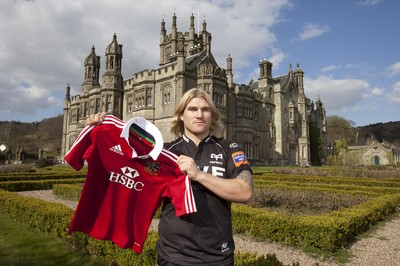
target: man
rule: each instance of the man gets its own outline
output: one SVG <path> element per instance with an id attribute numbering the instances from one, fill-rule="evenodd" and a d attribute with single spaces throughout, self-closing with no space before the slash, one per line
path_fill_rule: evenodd
<path id="1" fill-rule="evenodd" d="M 245 155 L 236 143 L 231 143 L 218 137 L 221 132 L 220 115 L 209 95 L 203 90 L 194 88 L 186 92 L 181 99 L 175 109 L 172 130 L 180 138 L 167 145 L 168 149 L 179 156 L 177 162 L 181 171 L 187 174 L 192 181 L 192 187 L 197 208 L 196 213 L 181 217 L 176 216 L 174 206 L 168 199 L 164 200 L 158 229 L 159 239 L 157 243 L 158 261 L 158 266 L 185 265 L 234 265 L 234 244 L 232 231 L 231 210 L 231 202 L 247 203 L 251 200 L 253 193 L 253 179 L 250 166 Z M 103 119 L 104 114 L 98 114 L 88 119 L 88 123 L 97 123 Z"/>

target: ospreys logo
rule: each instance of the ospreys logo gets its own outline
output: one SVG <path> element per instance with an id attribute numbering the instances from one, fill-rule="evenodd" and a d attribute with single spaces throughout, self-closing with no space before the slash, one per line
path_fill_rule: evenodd
<path id="1" fill-rule="evenodd" d="M 110 172 L 109 181 L 110 181 L 123 185 L 129 189 L 133 189 L 137 191 L 141 191 L 143 189 L 144 185 L 142 182 L 138 182 L 138 181 L 134 179 L 139 176 L 139 172 L 137 170 L 130 167 L 123 167 L 119 170 L 121 170 L 122 174 L 120 173 Z"/>
<path id="2" fill-rule="evenodd" d="M 210 159 L 210 164 L 216 164 L 223 165 L 222 159 L 223 161 L 223 155 L 221 154 L 216 154 L 212 153 L 210 156 L 211 160 Z M 219 161 L 220 160 L 222 161 Z"/>

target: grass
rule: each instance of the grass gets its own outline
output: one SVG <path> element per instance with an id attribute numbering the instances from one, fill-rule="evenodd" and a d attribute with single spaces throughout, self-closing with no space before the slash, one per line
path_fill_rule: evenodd
<path id="1" fill-rule="evenodd" d="M 66 265 L 95 266 L 111 265 L 104 258 L 94 257 L 84 253 L 75 250 L 67 243 L 59 239 L 57 239 L 41 232 L 34 231 L 24 224 L 14 221 L 6 214 L 0 213 L 0 264 L 3 266 L 32 266 L 39 265 L 43 266 L 52 265 Z"/>

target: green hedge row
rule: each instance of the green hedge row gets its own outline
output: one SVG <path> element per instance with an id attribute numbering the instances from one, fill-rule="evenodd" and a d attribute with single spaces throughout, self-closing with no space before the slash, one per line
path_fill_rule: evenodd
<path id="1" fill-rule="evenodd" d="M 122 249 L 113 244 L 111 241 L 102 241 L 89 237 L 85 234 L 76 232 L 69 236 L 67 233 L 69 225 L 73 215 L 73 210 L 61 204 L 49 202 L 29 197 L 24 197 L 12 192 L 0 190 L 0 212 L 7 214 L 14 219 L 20 222 L 28 225 L 35 230 L 50 234 L 55 237 L 63 239 L 73 244 L 76 248 L 96 256 L 104 256 L 110 260 L 113 265 L 133 265 L 137 266 L 150 265 L 155 265 L 156 259 L 156 251 L 155 247 L 158 237 L 156 231 L 149 231 L 147 239 L 141 254 L 139 255 L 129 249 Z M 237 252 L 235 255 L 235 265 L 285 265 L 276 258 L 275 254 L 270 254 L 267 256 L 259 256 L 255 254 Z M 296 263 L 291 264 L 296 266 Z"/>
<path id="2" fill-rule="evenodd" d="M 52 189 L 54 184 L 67 184 L 82 183 L 84 182 L 85 178 L 69 178 L 65 179 L 57 179 L 39 180 L 35 180 L 31 181 L 27 180 L 13 181 L 8 181 L 0 182 L 0 189 L 3 189 L 9 191 L 20 191 L 41 190 Z"/>
<path id="3" fill-rule="evenodd" d="M 316 216 L 301 216 L 287 215 L 277 212 L 261 211 L 260 209 L 252 208 L 246 205 L 234 204 L 232 209 L 234 234 L 242 234 L 253 237 L 261 241 L 269 241 L 278 242 L 289 246 L 306 247 L 311 247 L 323 250 L 334 252 L 346 247 L 354 240 L 356 236 L 365 231 L 373 225 L 399 210 L 400 204 L 400 194 L 391 194 L 369 199 L 363 204 L 333 212 L 331 214 Z"/>
<path id="4" fill-rule="evenodd" d="M 78 201 L 80 197 L 82 191 L 83 185 L 83 183 L 79 183 L 75 184 L 57 184 L 53 185 L 53 193 L 56 195 L 66 199 L 74 201 Z"/>
<path id="5" fill-rule="evenodd" d="M 255 188 L 261 189 L 265 188 L 270 189 L 275 189 L 298 190 L 303 191 L 322 192 L 326 192 L 335 194 L 339 194 L 360 195 L 370 197 L 376 197 L 382 195 L 381 191 L 378 192 L 372 191 L 369 189 L 367 190 L 362 188 L 360 189 L 354 185 L 351 189 L 341 189 L 336 186 L 299 186 L 298 183 L 271 182 L 270 184 L 257 185 Z"/>
<path id="6" fill-rule="evenodd" d="M 315 183 L 287 181 L 264 180 L 261 182 L 255 182 L 255 187 L 257 188 L 268 187 L 275 184 L 290 186 L 295 187 L 309 188 L 309 189 L 313 188 L 322 189 L 332 189 L 346 191 L 350 192 L 355 190 L 360 191 L 364 191 L 373 192 L 381 194 L 394 193 L 400 193 L 400 187 L 375 187 L 359 185 L 358 186 L 354 185 L 342 184 L 333 184 Z"/>
<path id="7" fill-rule="evenodd" d="M 246 205 L 234 204 L 232 208 L 234 233 L 247 235 L 259 240 L 277 242 L 287 245 L 301 247 L 312 247 L 329 251 L 336 251 L 350 244 L 356 236 L 365 231 L 374 224 L 385 219 L 389 215 L 399 210 L 400 202 L 400 188 L 391 185 L 389 180 L 382 179 L 382 183 L 388 181 L 389 186 L 364 186 L 363 182 L 365 178 L 348 178 L 360 181 L 358 186 L 351 184 L 326 184 L 319 182 L 310 182 L 314 180 L 328 180 L 333 177 L 307 177 L 303 180 L 312 180 L 309 182 L 300 180 L 305 176 L 296 176 L 296 180 L 289 181 L 280 175 L 273 175 L 280 180 L 270 180 L 268 174 L 255 177 L 256 187 L 280 187 L 292 189 L 317 190 L 323 190 L 335 193 L 362 194 L 371 197 L 366 202 L 353 207 L 339 210 L 326 215 L 312 216 L 301 216 L 289 215 L 278 212 L 270 212 L 263 209 L 257 209 Z M 75 178 L 73 179 L 30 181 L 10 181 L 0 182 L 0 188 L 15 191 L 43 189 L 49 189 L 54 188 L 56 194 L 74 200 L 78 200 L 84 179 Z M 96 254 L 101 251 L 93 247 L 89 249 Z M 103 255 L 108 256 L 101 244 Z"/>
<path id="8" fill-rule="evenodd" d="M 361 193 L 371 197 L 371 199 L 362 204 L 347 209 L 343 209 L 326 215 L 314 216 L 297 216 L 284 214 L 280 212 L 271 212 L 264 209 L 254 208 L 247 205 L 237 204 L 233 204 L 232 211 L 234 233 L 247 235 L 261 241 L 272 241 L 291 246 L 316 248 L 329 251 L 336 251 L 346 246 L 352 242 L 356 236 L 365 231 L 374 224 L 385 219 L 389 215 L 399 210 L 400 204 L 400 194 L 380 195 L 376 193 L 365 191 Z M 57 195 L 61 195 L 72 200 L 77 200 L 82 186 L 72 185 L 57 185 Z"/>
<path id="9" fill-rule="evenodd" d="M 313 183 L 336 184 L 360 185 L 364 186 L 385 187 L 396 187 L 400 188 L 400 178 L 372 178 L 350 177 L 339 177 L 327 176 L 323 177 L 319 176 L 294 175 L 265 173 L 254 175 L 254 181 L 257 183 L 261 183 L 268 180 L 301 182 L 303 183 L 308 182 Z"/>
<path id="10" fill-rule="evenodd" d="M 79 172 L 77 173 L 67 173 L 69 174 L 63 173 L 37 173 L 21 174 L 23 173 L 17 174 L 6 174 L 0 175 L 0 182 L 11 181 L 18 181 L 22 180 L 27 181 L 53 179 L 63 179 L 80 178 L 84 178 L 87 176 L 84 174 Z"/>

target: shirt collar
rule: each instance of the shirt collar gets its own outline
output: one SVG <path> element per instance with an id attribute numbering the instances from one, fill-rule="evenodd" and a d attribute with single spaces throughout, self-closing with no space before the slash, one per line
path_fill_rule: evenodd
<path id="1" fill-rule="evenodd" d="M 125 138 L 128 144 L 132 149 L 132 158 L 138 157 L 141 158 L 150 156 L 153 160 L 156 160 L 161 152 L 164 144 L 163 138 L 161 133 L 157 127 L 153 124 L 147 120 L 141 117 L 134 117 L 124 124 L 124 126 L 120 136 L 121 138 Z M 153 136 L 155 140 L 154 146 L 152 150 L 148 155 L 138 156 L 136 150 L 130 145 L 129 140 L 129 132 L 131 124 L 135 124 Z"/>
<path id="2" fill-rule="evenodd" d="M 210 141 L 213 136 L 214 135 L 209 134 L 207 137 L 200 141 L 203 142 L 203 141 L 206 142 Z M 184 134 L 182 136 L 183 140 L 184 140 L 188 143 L 190 143 L 191 139 L 189 138 Z"/>

